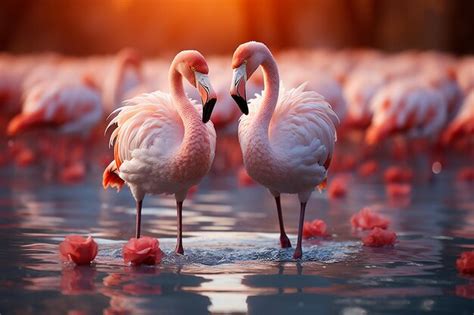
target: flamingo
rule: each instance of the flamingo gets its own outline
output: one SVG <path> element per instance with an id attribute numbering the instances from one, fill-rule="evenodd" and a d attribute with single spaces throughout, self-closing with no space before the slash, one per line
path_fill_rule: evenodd
<path id="1" fill-rule="evenodd" d="M 56 80 L 39 82 L 26 92 L 21 114 L 15 116 L 9 123 L 7 130 L 8 136 L 14 136 L 36 128 L 53 127 L 58 133 L 74 135 L 87 136 L 100 120 L 102 116 L 102 105 L 99 89 L 86 77 L 80 79 L 76 78 L 63 78 Z"/>
<path id="2" fill-rule="evenodd" d="M 108 126 L 117 125 L 110 138 L 111 144 L 114 143 L 114 159 L 105 170 L 103 176 L 104 189 L 110 186 L 119 189 L 127 183 L 136 202 L 136 238 L 140 238 L 142 204 L 145 194 L 174 194 L 176 199 L 177 217 L 177 238 L 176 253 L 184 254 L 182 242 L 182 206 L 188 190 L 195 185 L 208 173 L 215 155 L 216 134 L 212 122 L 209 122 L 213 108 L 216 102 L 216 97 L 208 78 L 208 66 L 203 56 L 198 51 L 182 51 L 176 55 L 169 69 L 170 95 L 159 91 L 139 95 L 125 102 L 125 106 L 116 110 L 117 115 Z M 185 95 L 182 78 L 183 77 L 199 91 L 203 106 L 199 107 Z"/>
<path id="3" fill-rule="evenodd" d="M 417 79 L 403 79 L 389 84 L 380 90 L 374 97 L 371 103 L 371 107 L 373 111 L 373 118 L 370 126 L 366 134 L 366 141 L 369 145 L 373 145 L 377 143 L 381 140 L 396 133 L 402 133 L 410 137 L 415 138 L 430 137 L 434 138 L 441 130 L 446 122 L 448 106 L 446 100 L 441 93 L 428 84 Z"/>
<path id="4" fill-rule="evenodd" d="M 68 180 L 70 171 L 76 169 L 74 178 L 81 179 L 84 175 L 85 167 L 83 161 L 83 155 L 86 142 L 91 136 L 93 131 L 98 125 L 103 114 L 101 98 L 99 89 L 86 77 L 82 78 L 64 77 L 37 83 L 25 92 L 25 100 L 22 106 L 22 111 L 9 122 L 6 133 L 10 136 L 18 136 L 29 131 L 51 129 L 54 134 L 54 138 L 59 137 L 62 150 L 51 150 L 51 145 L 56 139 L 46 137 L 48 150 L 43 152 L 34 152 L 44 159 L 50 157 L 56 159 L 60 167 L 62 179 Z M 35 145 L 30 144 L 24 149 L 28 151 Z"/>
<path id="5" fill-rule="evenodd" d="M 280 227 L 280 244 L 283 249 L 292 246 L 285 232 L 280 201 L 280 193 L 298 194 L 301 204 L 297 245 L 293 255 L 294 259 L 302 258 L 302 232 L 306 205 L 315 187 L 325 181 L 333 152 L 336 138 L 335 126 L 338 121 L 337 116 L 321 95 L 312 91 L 304 91 L 304 84 L 292 90 L 280 89 L 278 67 L 269 49 L 263 43 L 249 42 L 239 46 L 234 53 L 231 66 L 234 70 L 230 93 L 243 113 L 247 115 L 241 117 L 238 130 L 239 141 L 243 155 L 244 165 L 249 175 L 256 181 L 269 189 L 275 199 Z M 246 81 L 260 65 L 262 68 L 265 88 L 262 95 L 258 95 L 247 104 L 245 85 Z"/>

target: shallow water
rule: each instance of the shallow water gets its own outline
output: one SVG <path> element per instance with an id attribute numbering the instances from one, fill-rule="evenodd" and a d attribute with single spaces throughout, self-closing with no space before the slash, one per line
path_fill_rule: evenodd
<path id="1" fill-rule="evenodd" d="M 158 237 L 167 256 L 159 266 L 128 267 L 124 265 L 121 256 L 121 247 L 134 233 L 134 203 L 127 188 L 121 192 L 103 191 L 100 186 L 99 169 L 93 170 L 85 182 L 66 186 L 44 181 L 37 169 L 19 170 L 5 168 L 0 171 L 0 235 L 2 242 L 0 249 L 0 314 L 105 314 L 176 313 L 191 314 L 227 312 L 261 314 L 291 313 L 352 314 L 474 314 L 474 278 L 457 274 L 455 261 L 460 252 L 474 248 L 474 189 L 472 185 L 456 183 L 452 171 L 444 171 L 431 181 L 415 184 L 411 199 L 389 201 L 380 180 L 365 180 L 351 176 L 348 197 L 338 200 L 328 200 L 326 194 L 314 193 L 308 207 L 306 219 L 323 218 L 327 223 L 331 237 L 304 241 L 304 260 L 297 262 L 291 260 L 292 250 L 278 248 L 278 225 L 273 197 L 261 187 L 239 188 L 235 176 L 211 175 L 203 181 L 198 190 L 184 205 L 184 257 L 173 254 L 175 242 L 175 200 L 171 197 L 147 197 L 144 201 L 142 234 Z M 353 231 L 350 226 L 350 216 L 364 206 L 370 206 L 391 219 L 391 228 L 397 232 L 399 242 L 392 248 L 370 248 L 362 246 L 360 239 L 362 233 Z M 66 234 L 92 234 L 101 247 L 94 266 L 78 267 L 60 263 L 58 256 L 58 244 Z M 284 196 L 282 200 L 286 228 L 294 245 L 299 208 L 296 197 Z"/>

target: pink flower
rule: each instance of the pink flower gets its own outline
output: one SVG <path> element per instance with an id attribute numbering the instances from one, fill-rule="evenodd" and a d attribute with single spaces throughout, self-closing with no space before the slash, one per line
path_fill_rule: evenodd
<path id="1" fill-rule="evenodd" d="M 63 168 L 60 175 L 61 180 L 66 183 L 74 183 L 83 180 L 86 174 L 85 164 L 81 161 L 79 162 L 75 162 Z"/>
<path id="2" fill-rule="evenodd" d="M 328 235 L 326 231 L 327 229 L 326 223 L 322 220 L 317 219 L 309 223 L 308 221 L 304 222 L 303 231 L 303 238 L 307 239 L 313 237 L 323 237 Z"/>
<path id="3" fill-rule="evenodd" d="M 340 176 L 335 178 L 331 181 L 331 182 L 328 189 L 328 194 L 331 199 L 341 198 L 345 196 L 347 193 L 347 177 Z"/>
<path id="4" fill-rule="evenodd" d="M 389 197 L 394 198 L 406 197 L 410 195 L 412 189 L 410 184 L 405 184 L 391 183 L 386 186 L 386 193 L 387 193 Z"/>
<path id="5" fill-rule="evenodd" d="M 397 239 L 396 233 L 394 232 L 385 230 L 378 227 L 375 227 L 369 234 L 369 235 L 362 240 L 364 245 L 365 246 L 376 247 L 389 246 L 394 245 Z"/>
<path id="6" fill-rule="evenodd" d="M 395 183 L 408 182 L 412 180 L 413 178 L 413 173 L 411 169 L 406 167 L 405 168 L 396 166 L 392 166 L 385 170 L 384 177 L 385 182 L 390 183 Z"/>
<path id="7" fill-rule="evenodd" d="M 358 174 L 363 177 L 368 177 L 373 175 L 378 171 L 379 167 L 378 162 L 374 160 L 369 160 L 360 165 L 358 169 Z"/>
<path id="8" fill-rule="evenodd" d="M 359 228 L 365 230 L 376 228 L 387 229 L 389 224 L 389 220 L 384 217 L 377 214 L 373 212 L 368 208 L 362 208 L 358 213 L 354 214 L 351 218 L 351 223 L 354 228 Z"/>
<path id="9" fill-rule="evenodd" d="M 131 238 L 128 243 L 124 245 L 123 250 L 123 257 L 126 264 L 130 263 L 134 265 L 138 265 L 142 264 L 153 265 L 161 262 L 161 260 L 164 254 L 159 247 L 159 242 L 156 238 L 148 237 L 142 237 L 140 238 Z"/>
<path id="10" fill-rule="evenodd" d="M 90 263 L 96 256 L 98 252 L 98 246 L 91 236 L 87 237 L 87 239 L 79 235 L 70 235 L 65 237 L 64 241 L 60 243 L 59 250 L 60 250 L 61 258 L 65 261 L 71 261 L 79 265 L 85 265 Z"/>
<path id="11" fill-rule="evenodd" d="M 467 251 L 462 253 L 460 257 L 456 260 L 456 266 L 459 272 L 466 274 L 474 274 L 474 251 L 467 252 Z"/>

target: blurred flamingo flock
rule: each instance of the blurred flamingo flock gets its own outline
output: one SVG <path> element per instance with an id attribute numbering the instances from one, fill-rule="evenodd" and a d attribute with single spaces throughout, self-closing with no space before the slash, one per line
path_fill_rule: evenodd
<path id="1" fill-rule="evenodd" d="M 357 0 L 288 2 L 272 0 L 204 0 L 164 0 L 53 1 L 6 0 L 0 9 L 0 84 L 0 239 L 0 313 L 137 314 L 279 313 L 376 314 L 472 314 L 474 294 L 474 50 L 472 42 L 472 2 L 408 0 L 396 1 Z M 192 167 L 192 182 L 171 181 L 170 192 L 161 186 L 160 171 L 170 166 L 167 160 L 153 161 L 154 146 L 171 150 L 185 136 L 187 114 L 176 101 L 191 103 L 199 122 L 194 134 L 188 132 L 188 142 L 206 146 L 200 157 L 182 154 Z M 285 152 L 297 152 L 282 177 L 274 156 L 261 148 L 266 133 Z M 264 61 L 258 48 L 255 58 L 238 45 L 253 39 L 266 44 L 271 52 Z M 271 115 L 252 116 L 272 95 L 276 105 Z M 301 210 L 288 195 L 281 198 L 276 186 L 298 195 Z M 317 176 L 301 170 L 312 160 L 321 169 Z M 309 158 L 299 146 L 298 138 L 316 148 Z M 154 142 L 139 153 L 130 152 L 145 138 Z M 102 189 L 108 186 L 120 189 L 127 183 L 137 204 L 127 193 Z M 309 194 L 300 189 L 309 176 L 312 180 Z M 140 154 L 135 169 L 122 166 Z M 305 96 L 317 105 L 302 111 Z M 182 78 L 186 98 L 179 98 L 179 83 Z M 149 196 L 164 192 L 176 195 Z M 280 84 L 273 81 L 278 71 Z"/>
<path id="2" fill-rule="evenodd" d="M 427 178 L 449 166 L 449 155 L 463 156 L 468 167 L 473 158 L 474 108 L 474 57 L 456 58 L 449 54 L 431 51 L 412 51 L 390 54 L 374 50 L 345 50 L 339 51 L 316 49 L 281 51 L 275 55 L 280 69 L 282 84 L 287 88 L 293 88 L 305 83 L 305 89 L 318 92 L 329 102 L 341 122 L 337 128 L 338 142 L 330 172 L 348 171 L 360 166 L 363 173 L 369 159 L 391 158 L 396 163 L 410 164 L 422 152 L 430 162 L 425 166 Z M 124 49 L 115 55 L 74 58 L 56 54 L 18 55 L 3 54 L 0 58 L 1 79 L 0 86 L 2 139 L 1 146 L 2 155 L 1 165 L 15 164 L 18 168 L 40 163 L 44 168 L 44 176 L 69 182 L 83 179 L 91 164 L 107 161 L 107 142 L 104 136 L 107 117 L 127 100 L 139 94 L 168 89 L 167 75 L 170 61 L 162 58 L 142 58 L 134 49 Z M 210 77 L 217 94 L 217 103 L 211 118 L 218 132 L 218 156 L 213 166 L 214 171 L 238 169 L 242 165 L 240 148 L 236 144 L 236 131 L 240 112 L 229 93 L 231 75 L 230 56 L 208 56 Z M 250 79 L 247 93 L 250 99 L 264 88 L 261 72 Z M 201 97 L 192 86 L 188 85 L 186 91 L 189 97 L 199 102 Z M 472 178 L 473 169 L 463 169 L 462 178 Z"/>

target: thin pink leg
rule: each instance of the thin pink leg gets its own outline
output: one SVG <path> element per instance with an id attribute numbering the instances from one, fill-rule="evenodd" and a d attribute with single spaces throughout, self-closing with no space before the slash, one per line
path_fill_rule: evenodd
<path id="1" fill-rule="evenodd" d="M 277 209 L 279 222 L 280 232 L 280 240 L 281 248 L 289 248 L 291 247 L 291 243 L 285 232 L 281 206 L 280 196 L 276 197 L 275 198 Z"/>
<path id="2" fill-rule="evenodd" d="M 179 254 L 184 254 L 184 251 L 182 243 L 182 208 L 183 202 L 181 201 L 177 201 L 177 243 L 176 247 L 175 252 Z"/>
<path id="3" fill-rule="evenodd" d="M 136 237 L 137 239 L 140 238 L 141 230 L 141 216 L 142 204 L 143 200 L 141 200 L 136 202 Z"/>
<path id="4" fill-rule="evenodd" d="M 297 244 L 293 257 L 295 259 L 300 259 L 302 256 L 302 236 L 304 220 L 305 213 L 306 201 L 305 203 L 301 203 L 301 206 L 299 224 L 298 235 Z"/>

